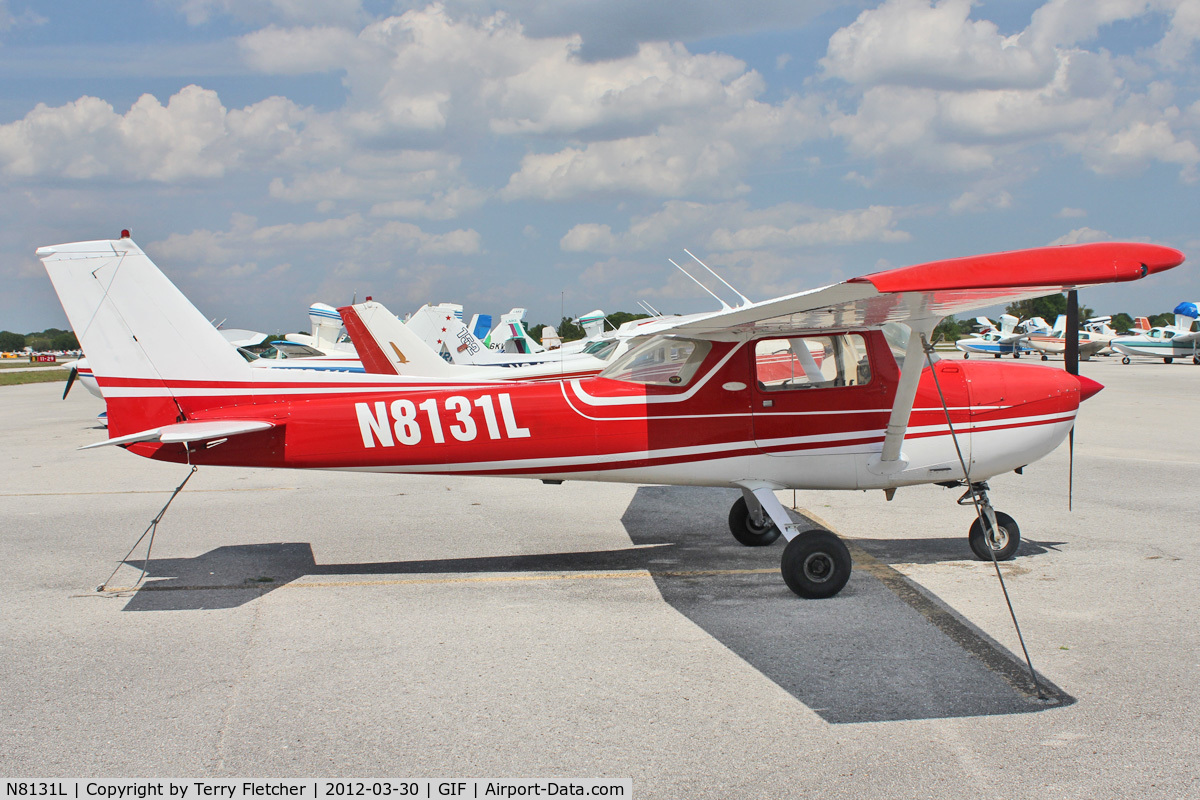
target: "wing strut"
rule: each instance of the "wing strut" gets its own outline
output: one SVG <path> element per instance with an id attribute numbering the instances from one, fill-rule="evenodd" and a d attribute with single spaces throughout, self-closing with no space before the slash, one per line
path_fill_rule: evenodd
<path id="1" fill-rule="evenodd" d="M 911 325 L 900 379 L 887 426 L 882 452 L 868 461 L 867 468 L 874 474 L 887 475 L 902 471 L 909 465 L 901 449 L 915 400 L 921 373 L 925 366 L 925 356 L 923 342 L 932 329 Z"/>

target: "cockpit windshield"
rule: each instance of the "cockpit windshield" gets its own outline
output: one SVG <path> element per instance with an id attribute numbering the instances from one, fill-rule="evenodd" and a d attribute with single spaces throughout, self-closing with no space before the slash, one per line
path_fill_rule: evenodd
<path id="1" fill-rule="evenodd" d="M 613 354 L 617 347 L 618 341 L 614 339 L 609 339 L 605 340 L 598 340 L 590 343 L 583 348 L 582 352 L 593 356 L 601 360 L 608 360 Z"/>
<path id="2" fill-rule="evenodd" d="M 665 336 L 652 338 L 631 350 L 600 372 L 600 377 L 641 384 L 672 386 L 682 386 L 688 384 L 711 349 L 711 345 L 708 341 Z"/>

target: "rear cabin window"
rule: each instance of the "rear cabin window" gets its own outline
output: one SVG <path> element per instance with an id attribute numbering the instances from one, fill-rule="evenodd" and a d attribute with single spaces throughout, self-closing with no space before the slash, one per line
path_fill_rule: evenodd
<path id="1" fill-rule="evenodd" d="M 682 386 L 688 384 L 711 349 L 711 345 L 708 341 L 666 337 L 656 337 L 628 352 L 604 370 L 600 376 L 610 379 L 643 384 L 671 386 Z"/>
<path id="2" fill-rule="evenodd" d="M 759 387 L 766 391 L 779 391 L 864 385 L 872 380 L 865 339 L 859 334 L 848 334 L 761 340 L 755 343 L 755 369 Z"/>

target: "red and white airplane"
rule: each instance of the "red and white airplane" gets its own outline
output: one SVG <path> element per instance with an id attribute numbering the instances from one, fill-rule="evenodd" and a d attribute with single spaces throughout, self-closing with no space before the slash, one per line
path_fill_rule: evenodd
<path id="1" fill-rule="evenodd" d="M 852 567 L 847 547 L 829 530 L 800 531 L 774 493 L 783 489 L 883 489 L 930 483 L 964 485 L 980 512 L 969 537 L 980 558 L 1012 557 L 1020 537 L 1013 519 L 990 508 L 986 480 L 1044 457 L 1062 442 L 1074 423 L 1079 404 L 1102 387 L 1057 368 L 998 362 L 939 361 L 925 342 L 942 317 L 1076 287 L 1138 279 L 1183 263 L 1183 254 L 1167 247 L 1133 243 L 1101 243 L 1044 248 L 940 261 L 873 274 L 818 289 L 693 317 L 649 337 L 591 379 L 531 382 L 252 369 L 129 238 L 45 246 L 38 251 L 107 400 L 110 438 L 104 442 L 159 461 L 212 465 L 527 477 L 546 481 L 581 480 L 736 487 L 744 494 L 729 512 L 732 534 L 746 545 L 767 545 L 783 534 L 782 574 L 788 586 L 803 597 L 832 597 L 845 585 Z M 770 373 L 758 374 L 760 360 L 771 364 Z"/>

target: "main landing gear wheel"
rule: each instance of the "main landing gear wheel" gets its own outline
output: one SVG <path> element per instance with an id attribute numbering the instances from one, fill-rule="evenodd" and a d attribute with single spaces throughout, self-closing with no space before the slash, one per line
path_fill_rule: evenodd
<path id="1" fill-rule="evenodd" d="M 1200 365 L 1200 356 L 1193 356 L 1192 360 L 1194 365 Z"/>
<path id="2" fill-rule="evenodd" d="M 1163 360 L 1165 364 L 1169 364 L 1173 363 L 1173 357 L 1164 357 Z"/>
<path id="3" fill-rule="evenodd" d="M 1131 363 L 1131 359 L 1127 356 L 1123 356 L 1120 362 L 1124 365 L 1128 365 Z"/>
<path id="4" fill-rule="evenodd" d="M 997 561 L 1009 560 L 1014 557 L 1020 544 L 1020 530 L 1012 517 L 1002 512 L 994 512 L 998 529 L 992 537 L 985 536 L 984 527 L 981 520 L 977 518 L 970 527 L 968 538 L 971 549 L 980 560 L 992 561 L 992 555 L 988 553 L 989 545 L 988 538 L 991 538 L 990 548 Z"/>
<path id="5" fill-rule="evenodd" d="M 811 599 L 820 599 L 834 596 L 844 587 L 850 576 L 852 565 L 850 554 L 844 543 L 833 532 L 818 529 L 807 531 L 794 537 L 785 547 L 781 562 L 781 572 L 787 586 L 800 597 Z"/>
<path id="6" fill-rule="evenodd" d="M 1021 357 L 1020 353 L 1015 352 L 1011 355 L 1014 359 L 1018 359 Z"/>
<path id="7" fill-rule="evenodd" d="M 1048 355 L 1043 354 L 1041 357 L 1041 361 L 1045 362 L 1049 360 L 1049 359 Z"/>
<path id="8" fill-rule="evenodd" d="M 998 359 L 1002 357 L 1002 354 L 1000 353 L 996 353 L 994 356 L 994 358 Z"/>
<path id="9" fill-rule="evenodd" d="M 732 506 L 729 513 L 729 526 L 732 534 L 737 541 L 746 546 L 756 547 L 771 545 L 780 535 L 780 530 L 770 519 L 765 512 L 762 512 L 763 525 L 756 524 L 750 512 L 745 497 L 740 497 Z"/>

